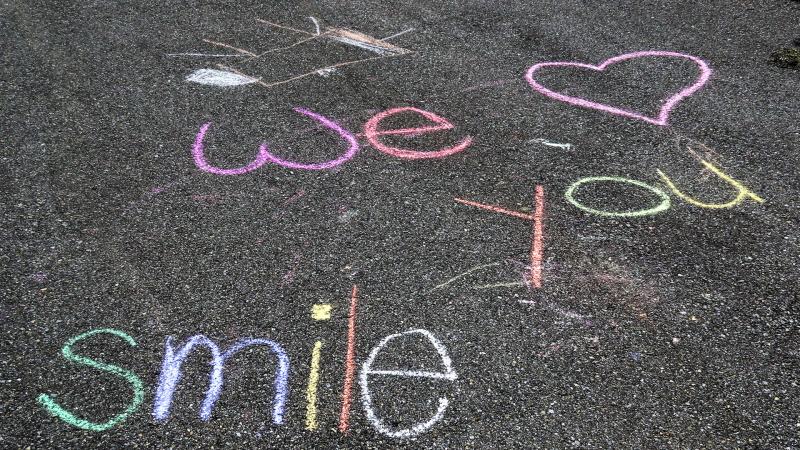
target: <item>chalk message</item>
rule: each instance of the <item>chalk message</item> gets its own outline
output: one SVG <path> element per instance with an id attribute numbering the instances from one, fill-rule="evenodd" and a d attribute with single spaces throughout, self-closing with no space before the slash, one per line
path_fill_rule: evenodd
<path id="1" fill-rule="evenodd" d="M 595 65 L 583 62 L 540 62 L 519 69 L 519 82 L 536 92 L 537 101 L 556 101 L 609 113 L 617 120 L 640 120 L 659 127 L 669 127 L 669 116 L 682 100 L 701 91 L 713 74 L 707 63 L 695 56 L 668 51 L 639 51 L 612 57 Z M 403 105 L 373 113 L 360 130 L 348 130 L 343 124 L 312 110 L 294 107 L 292 111 L 315 120 L 325 132 L 337 137 L 336 158 L 325 161 L 309 161 L 268 148 L 266 135 L 252 160 L 237 167 L 220 167 L 206 156 L 205 143 L 219 126 L 212 121 L 200 123 L 193 145 L 187 136 L 187 156 L 204 176 L 257 176 L 272 165 L 289 170 L 319 171 L 343 167 L 367 147 L 402 161 L 434 165 L 457 154 L 469 159 L 469 148 L 482 137 L 466 135 L 451 116 L 431 106 L 428 110 Z M 604 217 L 642 218 L 667 212 L 673 206 L 673 196 L 695 207 L 715 210 L 734 207 L 747 200 L 762 203 L 766 201 L 705 159 L 700 159 L 701 165 L 734 191 L 730 200 L 715 204 L 690 196 L 659 168 L 654 169 L 667 188 L 610 173 L 576 179 L 564 189 L 533 183 L 529 195 L 533 213 L 504 206 L 503 198 L 485 204 L 451 191 L 447 194 L 458 207 L 496 219 L 501 214 L 528 221 L 531 225 L 529 260 L 519 280 L 480 286 L 484 289 L 523 286 L 529 289 L 543 289 L 546 274 L 542 267 L 546 252 L 547 220 L 552 220 L 547 203 L 560 200 L 588 214 Z M 441 394 L 426 420 L 400 427 L 386 421 L 375 406 L 376 379 L 424 379 L 452 382 L 460 377 L 445 345 L 432 330 L 416 328 L 384 336 L 360 363 L 356 355 L 356 311 L 359 290 L 354 285 L 350 297 L 344 364 L 341 379 L 341 403 L 336 405 L 339 433 L 350 433 L 354 384 L 358 384 L 364 416 L 377 433 L 393 438 L 409 439 L 428 431 L 444 418 L 453 399 Z M 304 408 L 305 416 L 301 427 L 312 432 L 321 428 L 319 396 L 323 354 L 332 346 L 322 340 L 315 340 L 309 360 L 304 406 L 289 404 L 291 368 L 299 356 L 288 353 L 276 338 L 244 338 L 225 348 L 201 333 L 182 339 L 167 335 L 152 407 L 152 418 L 160 422 L 170 418 L 176 391 L 183 377 L 182 365 L 196 354 L 210 354 L 208 385 L 198 414 L 201 421 L 212 421 L 214 406 L 224 391 L 225 370 L 236 353 L 247 348 L 259 348 L 265 365 L 274 369 L 268 389 L 271 393 L 267 407 L 273 426 L 287 426 L 287 408 Z M 698 74 L 678 92 L 666 93 L 656 117 L 552 90 L 537 78 L 543 69 L 577 68 L 601 73 L 618 63 L 645 58 L 669 58 L 693 62 Z M 315 33 L 260 20 L 260 24 L 305 35 L 288 46 L 258 52 L 207 39 L 203 42 L 235 53 L 174 53 L 169 56 L 180 57 L 230 58 L 241 63 L 272 57 L 278 52 L 318 40 L 326 40 L 371 52 L 377 56 L 328 65 L 285 79 L 265 81 L 228 65 L 195 69 L 184 80 L 211 89 L 250 89 L 271 88 L 315 75 L 326 77 L 345 67 L 414 53 L 385 41 L 411 31 L 406 30 L 381 40 L 354 30 L 333 27 L 323 28 L 313 17 Z M 125 379 L 133 393 L 126 409 L 98 424 L 81 418 L 57 401 L 57 393 L 41 393 L 37 400 L 47 413 L 79 429 L 98 432 L 122 425 L 146 401 L 143 381 L 130 370 L 76 354 L 72 347 L 80 341 L 104 337 L 123 340 L 134 349 L 135 339 L 119 329 L 99 328 L 74 336 L 64 344 L 61 353 L 70 363 Z M 405 338 L 422 340 L 438 357 L 439 370 L 401 370 L 376 364 L 380 353 L 390 353 L 389 344 Z M 652 201 L 634 210 L 616 210 L 583 202 L 580 195 L 605 182 L 640 190 Z M 409 138 L 447 132 L 456 144 L 432 146 L 423 150 L 404 148 L 391 139 L 400 137 Z M 314 321 L 331 320 L 331 304 L 316 304 L 310 312 Z M 428 293 L 441 289 L 465 275 L 500 263 L 477 266 L 430 289 Z M 394 128 L 390 126 L 398 116 L 413 119 L 419 126 Z M 536 139 L 539 144 L 570 152 L 572 144 Z M 295 269 L 282 279 L 282 285 L 292 282 Z M 287 204 L 303 196 L 306 191 L 299 191 Z"/>
<path id="2" fill-rule="evenodd" d="M 424 432 L 443 418 L 450 400 L 440 396 L 435 413 L 427 421 L 401 429 L 395 429 L 385 424 L 375 411 L 369 386 L 369 377 L 410 377 L 453 381 L 458 378 L 445 346 L 429 330 L 413 329 L 385 337 L 370 352 L 360 371 L 359 382 L 365 415 L 378 432 L 394 438 L 409 438 Z M 224 371 L 227 361 L 239 351 L 254 345 L 268 347 L 277 361 L 273 385 L 274 395 L 271 411 L 272 423 L 283 426 L 289 389 L 290 357 L 279 343 L 266 339 L 250 338 L 240 340 L 223 353 L 215 342 L 203 335 L 195 335 L 186 340 L 182 346 L 173 346 L 173 336 L 167 336 L 164 348 L 164 355 L 153 405 L 152 415 L 155 420 L 162 421 L 168 418 L 176 389 L 182 377 L 181 367 L 197 346 L 205 347 L 211 354 L 209 385 L 199 412 L 200 420 L 207 421 L 211 419 L 213 406 L 221 394 L 224 383 Z M 72 346 L 80 341 L 99 334 L 110 334 L 119 336 L 135 347 L 134 339 L 120 330 L 100 329 L 87 332 L 66 341 L 61 354 L 72 362 L 122 377 L 132 385 L 135 397 L 124 411 L 103 423 L 94 423 L 76 416 L 47 394 L 41 394 L 37 400 L 50 414 L 76 427 L 93 431 L 102 431 L 122 423 L 141 406 L 145 395 L 142 380 L 132 372 L 111 364 L 96 361 L 73 353 Z M 391 341 L 409 335 L 423 336 L 437 353 L 442 363 L 443 371 L 375 369 L 375 359 Z M 355 335 L 357 289 L 353 287 L 348 325 L 347 355 L 343 385 L 339 432 L 348 433 L 355 371 Z M 306 411 L 305 428 L 311 430 L 318 428 L 316 398 L 319 377 L 322 342 L 318 340 L 313 347 L 306 397 Z M 314 305 L 311 316 L 316 320 L 329 320 L 331 305 Z"/>

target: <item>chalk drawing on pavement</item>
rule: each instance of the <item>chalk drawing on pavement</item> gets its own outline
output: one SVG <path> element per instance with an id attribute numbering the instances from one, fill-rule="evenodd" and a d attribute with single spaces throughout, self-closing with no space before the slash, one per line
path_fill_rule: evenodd
<path id="1" fill-rule="evenodd" d="M 721 208 L 730 208 L 740 203 L 749 197 L 758 202 L 763 204 L 764 200 L 755 194 L 740 183 L 726 175 L 713 165 L 705 160 L 701 160 L 702 164 L 709 170 L 720 178 L 732 185 L 738 192 L 736 197 L 732 200 L 726 203 L 716 204 L 712 204 L 701 202 L 692 198 L 680 191 L 668 177 L 660 170 L 656 169 L 670 189 L 674 191 L 679 197 L 689 203 L 699 207 L 716 209 Z"/>
<path id="2" fill-rule="evenodd" d="M 609 59 L 596 66 L 590 64 L 570 62 L 547 62 L 535 64 L 528 69 L 526 79 L 539 92 L 549 97 L 569 103 L 588 108 L 596 109 L 619 115 L 635 118 L 657 125 L 667 126 L 670 112 L 680 101 L 694 93 L 707 83 L 711 75 L 712 71 L 704 61 L 694 56 L 680 53 L 665 51 L 644 51 L 620 55 Z M 667 98 L 661 107 L 658 116 L 654 118 L 646 116 L 630 111 L 581 98 L 570 96 L 548 89 L 535 80 L 535 71 L 545 67 L 577 67 L 589 69 L 596 71 L 604 71 L 608 66 L 621 61 L 642 57 L 671 57 L 684 58 L 695 62 L 700 70 L 700 74 L 693 84 Z"/>
<path id="3" fill-rule="evenodd" d="M 316 304 L 312 306 L 311 313 L 312 318 L 317 321 L 328 320 L 331 318 L 332 305 L 328 304 Z"/>
<path id="4" fill-rule="evenodd" d="M 342 398 L 343 401 L 340 416 L 339 427 L 339 431 L 343 433 L 348 433 L 349 422 L 350 418 L 352 399 L 352 387 L 355 371 L 355 329 L 356 309 L 358 289 L 354 284 L 351 295 L 350 308 L 348 324 L 348 339 L 346 355 L 345 376 Z"/>
<path id="5" fill-rule="evenodd" d="M 472 137 L 468 136 L 455 146 L 434 151 L 422 152 L 391 147 L 384 144 L 377 138 L 382 135 L 407 135 L 454 129 L 453 125 L 445 119 L 433 113 L 412 107 L 403 107 L 388 110 L 373 116 L 365 125 L 365 135 L 372 146 L 385 153 L 404 159 L 418 159 L 439 158 L 451 155 L 462 151 L 472 143 Z M 381 121 L 395 114 L 404 112 L 412 112 L 421 115 L 437 124 L 433 126 L 387 130 L 378 130 L 378 126 Z"/>
<path id="6" fill-rule="evenodd" d="M 442 418 L 450 401 L 440 395 L 435 413 L 428 407 L 422 406 L 426 419 L 404 429 L 393 429 L 397 424 L 393 421 L 383 421 L 373 403 L 373 395 L 380 394 L 388 380 L 403 378 L 455 381 L 458 377 L 446 348 L 431 332 L 423 329 L 415 329 L 386 336 L 370 351 L 359 375 L 362 401 L 368 421 L 381 433 L 394 438 L 409 438 L 426 431 Z M 252 346 L 268 346 L 274 365 L 274 394 L 271 411 L 273 425 L 284 425 L 286 404 L 288 400 L 290 364 L 289 357 L 281 345 L 271 340 L 255 338 L 240 339 L 225 352 L 214 341 L 204 335 L 198 334 L 189 338 L 181 345 L 173 346 L 173 336 L 167 336 L 164 346 L 164 354 L 153 403 L 152 415 L 157 422 L 168 419 L 173 403 L 180 402 L 184 398 L 173 399 L 174 395 L 183 378 L 182 367 L 199 346 L 209 352 L 208 388 L 200 409 L 200 418 L 204 421 L 211 420 L 213 407 L 223 390 L 224 378 L 232 357 L 241 351 Z M 38 401 L 47 412 L 73 426 L 89 431 L 104 431 L 123 422 L 138 409 L 144 399 L 145 393 L 142 380 L 131 371 L 76 354 L 71 348 L 78 342 L 100 334 L 114 334 L 133 346 L 137 343 L 126 333 L 112 329 L 96 329 L 69 339 L 62 348 L 62 355 L 72 362 L 120 377 L 130 384 L 134 392 L 133 399 L 125 410 L 103 423 L 94 423 L 78 417 L 57 403 L 53 395 L 40 394 Z M 356 363 L 355 354 L 355 316 L 358 288 L 353 286 L 350 302 L 350 311 L 342 411 L 340 416 L 339 431 L 348 434 L 352 397 L 352 385 L 355 378 Z M 317 403 L 322 375 L 322 341 L 317 339 L 313 346 L 306 393 L 304 429 L 317 431 L 321 426 L 319 418 L 321 409 Z M 434 352 L 426 352 L 435 358 L 425 360 L 407 359 L 392 346 L 387 345 L 392 341 L 409 341 L 415 338 L 425 347 L 433 347 Z M 331 304 L 319 303 L 312 307 L 312 314 L 325 316 L 314 320 L 328 320 Z M 102 386 L 89 397 L 100 399 L 106 390 Z M 380 379 L 377 385 L 370 386 L 370 377 Z M 244 417 L 249 418 L 252 413 L 248 410 Z M 400 361 L 393 362 L 395 356 L 400 356 Z"/>
<path id="7" fill-rule="evenodd" d="M 565 193 L 565 197 L 569 203 L 578 208 L 590 213 L 610 217 L 638 217 L 656 214 L 670 208 L 671 202 L 669 195 L 660 189 L 649 185 L 641 181 L 619 177 L 600 176 L 602 177 L 589 177 L 581 179 L 571 184 Z M 621 212 L 605 211 L 592 208 L 585 205 L 577 201 L 574 197 L 575 191 L 581 186 L 587 183 L 594 183 L 597 182 L 605 182 L 628 183 L 648 190 L 655 194 L 661 199 L 661 203 L 651 208 L 634 211 Z"/>
<path id="8" fill-rule="evenodd" d="M 209 122 L 202 125 L 196 138 L 192 151 L 193 158 L 196 165 L 200 170 L 219 175 L 240 175 L 257 169 L 269 161 L 286 167 L 295 169 L 320 170 L 335 167 L 352 158 L 360 148 L 356 138 L 337 124 L 318 114 L 298 108 L 293 108 L 296 112 L 309 116 L 321 122 L 326 127 L 334 131 L 351 146 L 338 158 L 326 162 L 305 164 L 284 160 L 275 156 L 269 152 L 267 144 L 263 143 L 259 148 L 256 158 L 249 165 L 231 169 L 223 169 L 212 166 L 206 161 L 204 154 L 204 141 L 207 131 L 214 122 Z"/>
<path id="9" fill-rule="evenodd" d="M 454 125 L 442 117 L 430 112 L 411 107 L 403 107 L 387 110 L 377 114 L 366 123 L 364 136 L 366 136 L 372 146 L 383 152 L 396 157 L 409 160 L 439 158 L 452 155 L 466 149 L 472 142 L 472 136 L 467 136 L 457 145 L 430 151 L 418 151 L 391 147 L 382 143 L 379 137 L 385 135 L 415 135 L 453 129 Z M 206 161 L 204 153 L 204 143 L 205 137 L 213 122 L 208 122 L 202 125 L 196 137 L 192 152 L 195 164 L 200 170 L 218 175 L 240 175 L 258 169 L 268 161 L 291 169 L 320 170 L 333 168 L 353 158 L 359 150 L 359 145 L 355 136 L 331 120 L 319 114 L 299 108 L 293 108 L 296 112 L 312 117 L 322 124 L 318 126 L 335 131 L 342 140 L 349 144 L 349 148 L 338 158 L 320 163 L 300 163 L 282 159 L 269 152 L 266 142 L 261 145 L 254 160 L 246 166 L 230 169 L 222 169 L 213 166 Z M 381 121 L 397 114 L 407 114 L 409 113 L 418 114 L 435 123 L 435 125 L 410 128 L 379 130 L 378 127 Z"/>
<path id="10" fill-rule="evenodd" d="M 165 420 L 169 415 L 174 392 L 182 376 L 181 366 L 196 345 L 207 346 L 212 356 L 212 370 L 209 376 L 209 387 L 200 411 L 200 418 L 205 421 L 210 420 L 212 408 L 220 394 L 223 386 L 223 368 L 226 361 L 238 351 L 252 345 L 268 345 L 277 358 L 278 362 L 274 384 L 275 393 L 272 413 L 273 423 L 280 426 L 283 422 L 284 410 L 288 395 L 289 358 L 281 346 L 274 342 L 264 339 L 243 339 L 223 353 L 213 341 L 202 335 L 194 335 L 176 352 L 172 345 L 172 336 L 168 337 L 165 344 L 165 352 L 154 403 L 153 415 L 156 420 Z"/>
<path id="11" fill-rule="evenodd" d="M 483 209 L 534 221 L 534 233 L 532 247 L 530 255 L 530 272 L 523 279 L 522 285 L 531 285 L 536 288 L 541 288 L 542 284 L 542 272 L 543 240 L 544 236 L 543 231 L 544 207 L 544 187 L 539 184 L 536 188 L 535 210 L 533 215 L 531 215 L 498 207 L 456 198 L 454 200 L 458 202 Z M 517 283 L 502 283 L 488 285 L 478 288 L 506 287 L 520 285 Z"/>
<path id="12" fill-rule="evenodd" d="M 99 362 L 89 358 L 75 354 L 72 350 L 72 346 L 77 342 L 93 335 L 102 333 L 115 335 L 122 338 L 132 346 L 136 346 L 136 342 L 130 336 L 123 332 L 111 329 L 99 329 L 84 333 L 67 341 L 62 350 L 62 354 L 67 360 L 99 370 L 108 372 L 124 379 L 130 383 L 134 392 L 134 397 L 130 405 L 122 412 L 103 423 L 95 423 L 79 418 L 56 403 L 54 399 L 46 394 L 40 394 L 37 400 L 49 413 L 70 424 L 82 429 L 94 431 L 103 431 L 125 421 L 129 415 L 136 411 L 144 399 L 144 392 L 142 380 L 132 372 L 111 364 Z"/>
<path id="13" fill-rule="evenodd" d="M 205 68 L 197 69 L 184 79 L 188 82 L 220 87 L 227 87 L 257 84 L 263 87 L 271 87 L 295 81 L 315 74 L 328 78 L 337 68 L 387 58 L 411 54 L 415 52 L 386 41 L 412 31 L 413 27 L 382 39 L 379 39 L 361 32 L 344 28 L 328 27 L 322 32 L 317 18 L 309 17 L 314 23 L 316 32 L 305 31 L 260 19 L 255 19 L 258 23 L 281 29 L 303 34 L 307 36 L 289 45 L 260 52 L 240 48 L 224 43 L 203 38 L 204 43 L 230 50 L 236 53 L 221 54 L 198 52 L 168 53 L 167 56 L 195 57 L 227 57 L 246 58 L 242 63 L 260 60 L 270 54 L 291 49 L 305 43 L 315 40 L 323 39 L 362 49 L 378 55 L 351 61 L 345 61 L 317 68 L 286 79 L 269 82 L 262 81 L 259 77 L 249 75 L 233 67 L 217 64 L 215 69 Z"/>
<path id="14" fill-rule="evenodd" d="M 229 71 L 213 69 L 198 69 L 186 77 L 186 81 L 201 84 L 219 86 L 225 87 L 230 86 L 237 86 L 255 83 L 258 83 L 260 80 Z"/>
<path id="15" fill-rule="evenodd" d="M 493 263 L 485 264 L 474 267 L 460 274 L 453 277 L 429 290 L 428 293 L 441 289 L 466 276 L 476 271 L 490 267 L 498 266 L 501 264 L 498 262 Z"/>
<path id="16" fill-rule="evenodd" d="M 314 430 L 318 427 L 317 414 L 318 410 L 316 405 L 317 397 L 317 387 L 319 379 L 320 362 L 322 342 L 317 340 L 312 352 L 311 368 L 306 395 L 307 404 L 306 425 L 306 429 L 310 430 Z"/>
<path id="17" fill-rule="evenodd" d="M 532 139 L 533 140 L 527 141 L 530 143 L 537 142 L 545 146 L 561 148 L 561 149 L 569 151 L 573 149 L 573 145 L 569 143 L 561 143 L 551 142 L 542 138 Z"/>
<path id="18" fill-rule="evenodd" d="M 414 329 L 408 331 L 387 336 L 376 346 L 372 350 L 363 365 L 360 375 L 360 383 L 362 394 L 362 401 L 368 421 L 382 434 L 395 438 L 409 438 L 424 432 L 444 417 L 444 413 L 449 405 L 449 400 L 444 397 L 439 397 L 437 410 L 431 418 L 426 421 L 404 429 L 393 430 L 388 426 L 377 415 L 374 408 L 369 386 L 369 376 L 388 376 L 426 378 L 453 381 L 459 377 L 453 368 L 451 360 L 444 345 L 429 331 L 422 329 Z M 439 354 L 444 370 L 439 372 L 419 370 L 384 370 L 372 368 L 376 358 L 391 340 L 413 334 L 419 334 L 426 338 Z"/>

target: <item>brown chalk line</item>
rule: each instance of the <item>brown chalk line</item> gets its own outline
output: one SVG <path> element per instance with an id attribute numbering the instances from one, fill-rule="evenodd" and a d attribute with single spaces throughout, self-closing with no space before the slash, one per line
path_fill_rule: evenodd
<path id="1" fill-rule="evenodd" d="M 260 80 L 256 78 L 243 73 L 235 69 L 221 64 L 217 64 L 218 67 L 232 72 L 244 77 L 254 80 L 257 83 L 261 85 L 266 87 L 268 85 L 267 84 Z"/>
<path id="2" fill-rule="evenodd" d="M 316 34 L 306 31 L 297 29 L 290 27 L 277 24 L 261 19 L 256 18 L 255 20 L 262 23 L 296 32 L 317 36 Z"/>
<path id="3" fill-rule="evenodd" d="M 204 42 L 223 47 L 231 49 L 238 52 L 252 56 L 256 56 L 255 54 L 246 50 L 241 49 L 219 42 L 212 41 L 207 39 L 202 39 Z"/>
<path id="4" fill-rule="evenodd" d="M 268 84 L 260 83 L 265 87 L 270 87 L 294 81 L 317 73 L 323 70 L 327 70 L 335 68 L 354 64 L 368 61 L 389 58 L 399 56 L 397 53 L 393 55 L 387 55 L 346 62 L 332 65 L 316 69 L 310 72 L 299 75 L 286 80 Z M 410 52 L 408 53 L 404 53 L 403 55 L 407 54 L 416 53 L 414 52 Z"/>
<path id="5" fill-rule="evenodd" d="M 243 73 L 233 68 L 220 64 L 216 66 L 253 80 L 264 87 L 271 87 L 291 82 L 305 77 L 336 68 L 371 61 L 415 53 L 416 52 L 384 42 L 373 37 L 357 31 L 339 28 L 328 28 L 324 33 L 316 34 L 256 18 L 255 21 L 280 28 L 311 35 L 311 37 L 298 41 L 288 46 L 269 50 L 257 55 L 251 52 L 219 42 L 203 39 L 204 42 L 228 48 L 252 57 L 243 62 L 251 61 L 270 53 L 288 49 L 317 38 L 324 37 L 342 38 L 359 42 L 368 46 L 395 52 L 402 52 L 334 64 L 313 70 L 288 79 L 272 83 L 266 83 L 257 78 Z"/>
<path id="6" fill-rule="evenodd" d="M 264 52 L 257 55 L 254 55 L 250 58 L 243 62 L 248 62 L 261 57 L 269 53 L 285 50 L 289 49 L 293 47 L 301 44 L 318 38 L 324 35 L 324 32 L 323 35 L 315 35 L 309 38 L 303 39 L 288 46 L 279 48 L 272 49 Z"/>

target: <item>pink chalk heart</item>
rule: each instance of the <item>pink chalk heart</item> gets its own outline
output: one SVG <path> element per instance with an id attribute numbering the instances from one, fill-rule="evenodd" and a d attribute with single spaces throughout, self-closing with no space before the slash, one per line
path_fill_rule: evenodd
<path id="1" fill-rule="evenodd" d="M 581 63 L 557 62 L 547 62 L 536 64 L 530 67 L 526 76 L 529 83 L 538 91 L 547 96 L 576 105 L 601 110 L 615 114 L 634 118 L 658 125 L 667 125 L 668 117 L 671 110 L 679 101 L 691 95 L 705 84 L 710 77 L 712 71 L 705 62 L 694 56 L 679 53 L 663 51 L 644 51 L 621 55 L 608 59 L 597 66 Z M 555 66 L 569 66 L 585 68 L 597 71 L 603 71 L 610 65 L 624 60 L 647 56 L 662 56 L 686 58 L 695 62 L 700 69 L 700 75 L 692 85 L 669 97 L 661 108 L 658 117 L 654 118 L 642 115 L 626 110 L 580 98 L 568 96 L 545 88 L 534 79 L 534 73 L 542 67 Z"/>

